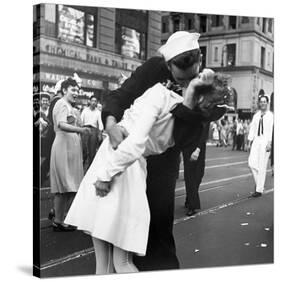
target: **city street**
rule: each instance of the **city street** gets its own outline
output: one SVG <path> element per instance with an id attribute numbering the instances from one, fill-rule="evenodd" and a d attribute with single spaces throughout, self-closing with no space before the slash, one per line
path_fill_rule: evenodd
<path id="1" fill-rule="evenodd" d="M 184 208 L 185 194 L 185 187 L 183 177 L 183 169 L 182 164 L 176 188 L 174 232 L 178 257 L 180 261 L 181 268 L 191 268 L 262 263 L 273 263 L 273 198 L 274 180 L 269 166 L 265 185 L 266 190 L 263 196 L 259 198 L 248 198 L 254 190 L 254 183 L 247 162 L 248 152 L 233 151 L 229 148 L 219 148 L 208 145 L 205 175 L 200 187 L 201 209 L 194 217 L 186 217 Z M 52 196 L 49 188 L 42 188 L 41 199 L 41 263 L 42 277 L 74 275 L 87 275 L 95 273 L 95 256 L 90 237 L 79 231 L 64 233 L 54 233 L 47 218 L 49 210 L 52 206 Z"/>

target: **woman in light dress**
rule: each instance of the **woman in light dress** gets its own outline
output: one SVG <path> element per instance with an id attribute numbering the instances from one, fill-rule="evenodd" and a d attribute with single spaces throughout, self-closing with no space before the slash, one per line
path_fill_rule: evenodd
<path id="1" fill-rule="evenodd" d="M 219 127 L 217 123 L 218 122 L 214 122 L 212 126 L 212 136 L 213 140 L 218 148 L 219 144 L 220 146 L 220 138 Z"/>
<path id="2" fill-rule="evenodd" d="M 53 225 L 54 231 L 72 231 L 76 229 L 72 226 L 66 225 L 63 221 L 82 180 L 83 176 L 82 154 L 81 141 L 79 133 L 87 133 L 88 129 L 79 126 L 77 114 L 72 106 L 78 94 L 79 87 L 74 79 L 70 78 L 64 81 L 63 81 L 61 85 L 63 96 L 55 105 L 53 111 L 53 118 L 54 130 L 56 135 L 51 150 L 50 171 L 51 191 L 54 195 L 54 203 L 55 215 Z"/>
<path id="3" fill-rule="evenodd" d="M 213 83 L 213 74 L 212 70 L 206 70 L 197 78 L 192 81 L 184 92 L 183 97 L 168 89 L 163 85 L 159 83 L 155 85 L 138 98 L 130 108 L 125 111 L 123 118 L 119 124 L 129 133 L 128 137 L 120 144 L 116 150 L 112 149 L 109 138 L 104 139 L 90 167 L 82 181 L 79 189 L 66 218 L 64 222 L 75 226 L 92 236 L 96 257 L 96 274 L 113 273 L 115 268 L 116 273 L 133 272 L 139 271 L 132 261 L 132 254 L 144 256 L 146 252 L 150 220 L 150 213 L 146 193 L 146 156 L 160 154 L 174 145 L 173 134 L 174 118 L 170 112 L 177 104 L 182 103 L 187 106 L 191 107 L 191 101 L 196 85 L 209 84 Z"/>

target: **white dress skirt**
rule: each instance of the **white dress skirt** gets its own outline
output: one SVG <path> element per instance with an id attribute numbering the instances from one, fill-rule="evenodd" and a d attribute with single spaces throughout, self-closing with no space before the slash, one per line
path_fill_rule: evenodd
<path id="1" fill-rule="evenodd" d="M 129 136 L 118 146 L 117 150 L 113 150 L 107 137 L 101 145 L 91 165 L 83 179 L 64 223 L 76 226 L 91 236 L 108 242 L 118 247 L 141 256 L 146 255 L 150 218 L 150 213 L 146 193 L 146 161 L 145 156 L 162 153 L 175 144 L 172 135 L 174 120 L 170 112 L 177 104 L 182 103 L 183 98 L 177 94 L 167 89 L 159 83 L 146 91 L 142 96 L 135 100 L 134 104 L 125 112 L 122 120 L 119 124 L 129 132 Z M 97 196 L 94 184 L 97 180 L 106 181 L 111 181 L 111 191 L 104 197 Z"/>

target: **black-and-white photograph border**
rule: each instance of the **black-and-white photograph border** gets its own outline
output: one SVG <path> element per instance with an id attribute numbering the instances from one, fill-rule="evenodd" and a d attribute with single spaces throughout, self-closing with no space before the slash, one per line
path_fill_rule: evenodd
<path id="1" fill-rule="evenodd" d="M 21 231 L 30 227 L 30 233 L 21 235 L 12 230 L 14 244 L 6 241 L 11 251 L 6 256 L 17 260 L 16 276 L 28 280 L 32 276 L 67 279 L 123 279 L 185 279 L 198 276 L 210 280 L 211 271 L 217 280 L 238 278 L 275 279 L 267 273 L 277 273 L 279 256 L 278 223 L 278 191 L 274 189 L 279 182 L 278 163 L 278 135 L 278 100 L 279 80 L 275 78 L 278 73 L 278 18 L 270 2 L 257 5 L 245 4 L 232 9 L 218 0 L 211 3 L 154 3 L 129 3 L 121 0 L 116 3 L 108 1 L 51 1 L 47 3 L 30 3 L 28 15 L 33 18 L 30 36 L 34 53 L 29 58 L 33 72 L 32 96 L 33 128 L 25 129 L 30 123 L 29 117 L 10 119 L 17 124 L 16 144 L 24 144 L 15 150 L 18 177 L 6 174 L 5 187 L 13 178 L 17 187 L 21 181 L 21 191 L 16 190 L 17 221 L 13 221 Z M 22 110 L 28 109 L 32 102 L 25 97 Z M 22 221 L 29 215 L 34 225 Z M 27 136 L 27 131 L 31 138 L 23 141 L 18 136 Z M 33 185 L 33 196 L 26 188 Z M 23 84 L 30 78 L 23 75 Z M 24 153 L 24 146 L 31 150 Z M 29 49 L 22 46 L 22 52 Z M 5 210 L 10 206 L 4 203 Z"/>

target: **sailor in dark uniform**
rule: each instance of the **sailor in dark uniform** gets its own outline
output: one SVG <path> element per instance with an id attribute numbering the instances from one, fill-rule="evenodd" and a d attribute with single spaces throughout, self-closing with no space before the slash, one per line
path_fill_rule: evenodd
<path id="1" fill-rule="evenodd" d="M 201 128 L 199 126 L 197 132 L 194 132 L 192 136 L 190 136 L 189 141 L 189 146 L 185 146 L 182 151 L 183 155 L 184 169 L 184 174 L 186 194 L 185 206 L 187 209 L 187 215 L 190 216 L 194 215 L 198 209 L 202 209 L 201 208 L 199 193 L 199 187 L 203 178 L 205 169 L 206 143 L 208 137 L 210 122 L 206 122 L 201 124 Z"/>

